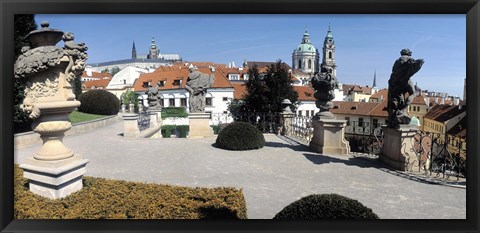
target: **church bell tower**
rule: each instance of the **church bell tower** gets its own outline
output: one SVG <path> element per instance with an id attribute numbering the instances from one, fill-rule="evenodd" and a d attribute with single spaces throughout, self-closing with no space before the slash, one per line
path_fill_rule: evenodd
<path id="1" fill-rule="evenodd" d="M 332 68 L 333 72 L 333 76 L 336 77 L 336 67 L 337 67 L 335 63 L 335 45 L 334 40 L 332 34 L 330 25 L 329 25 L 327 34 L 324 41 L 323 48 L 323 52 L 322 57 L 323 57 L 321 66 L 324 67 L 328 67 Z"/>

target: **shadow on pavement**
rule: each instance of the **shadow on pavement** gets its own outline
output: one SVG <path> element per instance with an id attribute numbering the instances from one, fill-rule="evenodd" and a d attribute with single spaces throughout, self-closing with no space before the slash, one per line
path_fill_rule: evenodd
<path id="1" fill-rule="evenodd" d="M 384 166 L 377 161 L 375 160 L 371 160 L 358 157 L 350 157 L 343 159 L 332 157 L 326 155 L 310 153 L 304 153 L 303 155 L 309 160 L 313 163 L 319 165 L 331 163 L 342 163 L 348 166 L 355 166 L 363 168 L 383 168 Z"/>

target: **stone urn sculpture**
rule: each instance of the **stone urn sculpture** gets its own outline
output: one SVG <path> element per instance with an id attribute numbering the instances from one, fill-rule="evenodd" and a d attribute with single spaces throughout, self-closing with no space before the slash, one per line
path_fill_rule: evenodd
<path id="1" fill-rule="evenodd" d="M 350 150 L 349 144 L 344 137 L 344 128 L 346 125 L 346 120 L 337 120 L 333 114 L 329 110 L 333 108 L 333 104 L 332 100 L 335 98 L 334 89 L 338 87 L 338 82 L 332 72 L 331 67 L 322 67 L 321 72 L 316 74 L 312 79 L 312 86 L 315 90 L 314 96 L 316 99 L 316 107 L 320 110 L 312 119 L 312 123 L 314 127 L 314 134 L 310 143 L 309 146 L 314 151 L 324 154 L 349 154 Z"/>
<path id="2" fill-rule="evenodd" d="M 35 193 L 53 199 L 64 197 L 82 188 L 82 177 L 85 173 L 85 166 L 89 162 L 63 144 L 64 133 L 72 127 L 67 115 L 80 106 L 80 102 L 76 100 L 72 88 L 74 79 L 79 78 L 84 70 L 87 57 L 86 51 L 87 47 L 82 43 L 78 44 L 74 42 L 74 34 L 49 28 L 49 22 L 42 22 L 41 29 L 30 32 L 27 37 L 33 47 L 22 47 L 22 53 L 18 58 L 14 67 L 15 78 L 26 79 L 25 98 L 21 107 L 33 121 L 32 126 L 33 131 L 40 134 L 43 144 L 41 148 L 30 158 L 19 166 L 24 170 L 24 175 L 29 181 L 30 190 Z M 55 45 L 62 40 L 64 44 L 63 48 Z"/>

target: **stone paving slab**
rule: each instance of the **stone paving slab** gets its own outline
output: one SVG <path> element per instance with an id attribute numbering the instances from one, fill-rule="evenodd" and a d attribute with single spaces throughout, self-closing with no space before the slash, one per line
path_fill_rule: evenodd
<path id="1" fill-rule="evenodd" d="M 287 205 L 309 194 L 336 193 L 358 200 L 370 208 L 383 219 L 466 219 L 466 189 L 416 181 L 397 175 L 374 160 L 368 160 L 352 156 L 321 155 L 310 151 L 304 145 L 293 145 L 274 135 L 265 135 L 267 143 L 264 148 L 252 151 L 227 151 L 213 147 L 216 138 L 198 139 L 165 138 L 155 139 L 125 139 L 121 136 L 123 124 L 119 122 L 90 132 L 64 137 L 64 143 L 75 152 L 90 160 L 86 170 L 88 176 L 144 182 L 199 187 L 211 187 L 226 186 L 244 189 L 249 219 L 270 219 Z M 41 147 L 39 143 L 26 148 L 15 150 L 15 162 L 19 164 Z"/>

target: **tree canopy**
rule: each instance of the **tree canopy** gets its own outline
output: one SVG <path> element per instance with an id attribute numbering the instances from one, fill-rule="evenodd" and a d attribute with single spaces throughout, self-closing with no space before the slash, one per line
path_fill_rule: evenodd
<path id="1" fill-rule="evenodd" d="M 279 59 L 276 63 L 269 65 L 267 73 L 260 73 L 257 66 L 251 67 L 248 72 L 249 76 L 249 79 L 246 83 L 247 94 L 246 94 L 243 102 L 239 108 L 239 111 L 244 112 L 281 112 L 282 108 L 281 104 L 284 99 L 289 99 L 293 104 L 298 100 L 298 93 L 293 89 L 291 76 L 287 65 Z"/>

